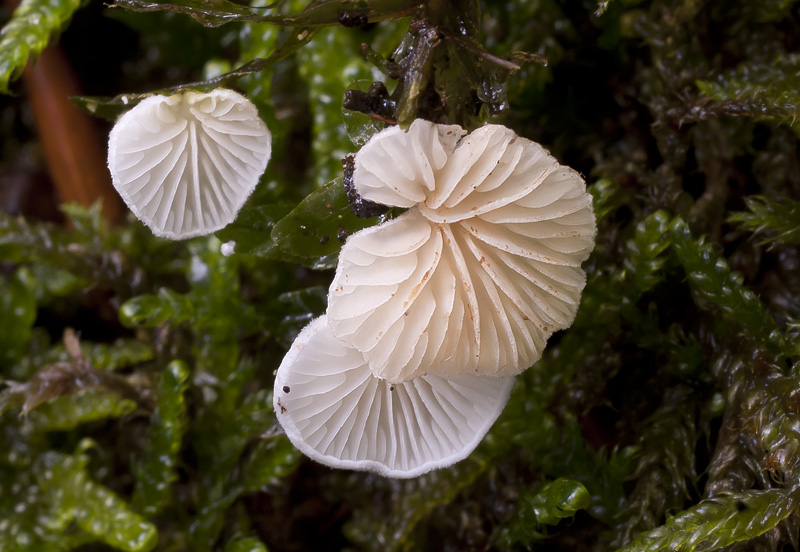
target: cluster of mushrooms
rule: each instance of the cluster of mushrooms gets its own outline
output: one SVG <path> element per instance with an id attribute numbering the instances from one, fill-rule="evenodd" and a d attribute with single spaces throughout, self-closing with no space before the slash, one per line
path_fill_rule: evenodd
<path id="1" fill-rule="evenodd" d="M 559 163 L 541 146 L 500 125 L 486 125 L 468 134 L 462 127 L 415 120 L 406 131 L 395 125 L 376 134 L 354 157 L 353 184 L 363 199 L 408 210 L 394 219 L 353 234 L 342 247 L 325 314 L 310 323 L 296 339 L 277 371 L 274 393 L 275 414 L 294 445 L 311 458 L 331 467 L 373 471 L 389 477 L 414 477 L 461 460 L 472 452 L 506 405 L 515 376 L 539 360 L 550 334 L 571 325 L 586 278 L 581 266 L 593 248 L 596 228 L 591 199 L 579 174 Z M 229 89 L 202 94 L 192 92 L 148 98 L 121 118 L 110 135 L 109 164 L 115 186 L 131 209 L 156 235 L 177 239 L 210 233 L 231 222 L 264 171 L 270 155 L 270 135 L 250 101 Z"/>

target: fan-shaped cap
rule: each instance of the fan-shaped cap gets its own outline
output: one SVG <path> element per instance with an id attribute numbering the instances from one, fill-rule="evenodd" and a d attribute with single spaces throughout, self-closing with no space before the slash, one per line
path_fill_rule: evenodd
<path id="1" fill-rule="evenodd" d="M 452 377 L 426 376 L 396 385 L 374 377 L 361 353 L 335 338 L 325 315 L 309 323 L 297 338 L 279 368 L 275 379 L 274 404 L 277 417 L 293 444 L 312 459 L 331 467 L 373 471 L 386 476 L 404 478 L 417 476 L 434 469 L 450 465 L 466 457 L 477 445 L 506 405 L 514 378 L 497 378 L 465 374 Z"/>
<path id="2" fill-rule="evenodd" d="M 462 129 L 416 120 L 407 133 L 395 128 L 379 132 L 355 157 L 354 185 L 366 199 L 413 208 L 393 221 L 352 234 L 341 251 L 337 271 L 329 293 L 328 318 L 336 336 L 363 353 L 374 375 L 398 383 L 426 374 L 452 375 L 468 372 L 489 375 L 514 375 L 538 361 L 550 334 L 572 324 L 586 276 L 580 267 L 593 248 L 596 229 L 591 199 L 579 174 L 561 165 L 539 145 L 518 136 L 505 127 L 489 124 L 464 137 Z"/>
<path id="3" fill-rule="evenodd" d="M 114 186 L 133 213 L 149 227 L 155 235 L 172 239 L 182 239 L 212 233 L 231 223 L 264 172 L 271 153 L 271 135 L 259 117 L 255 106 L 244 96 L 227 89 L 217 89 L 205 94 L 187 90 L 170 96 L 152 96 L 144 100 L 120 118 L 110 133 L 108 163 Z"/>

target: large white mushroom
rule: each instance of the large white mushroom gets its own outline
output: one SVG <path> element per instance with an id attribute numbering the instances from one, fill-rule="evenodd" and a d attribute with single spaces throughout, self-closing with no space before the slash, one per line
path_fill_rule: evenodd
<path id="1" fill-rule="evenodd" d="M 227 89 L 217 89 L 207 93 L 185 91 L 169 96 L 155 95 L 144 100 L 120 118 L 110 133 L 108 163 L 114 186 L 133 213 L 149 227 L 155 235 L 172 239 L 181 239 L 212 233 L 231 223 L 263 173 L 271 155 L 271 135 L 259 117 L 255 106 L 244 96 Z"/>
<path id="2" fill-rule="evenodd" d="M 498 376 L 518 374 L 538 360 L 551 333 L 569 326 L 574 319 L 586 277 L 581 267 L 593 248 L 596 229 L 591 198 L 579 173 L 558 163 L 543 147 L 500 125 L 486 125 L 468 135 L 460 128 L 416 120 L 406 132 L 396 126 L 378 133 L 356 155 L 353 183 L 364 199 L 411 209 L 393 221 L 352 234 L 341 251 L 337 271 L 329 292 L 328 319 L 335 336 L 362 353 L 374 375 L 396 384 L 429 374 L 450 375 L 473 373 Z"/>
<path id="3" fill-rule="evenodd" d="M 420 475 L 434 469 L 450 465 L 464 458 L 474 449 L 497 418 L 507 402 L 515 378 L 500 378 L 466 374 L 454 376 L 423 376 L 403 383 L 393 384 L 373 376 L 361 352 L 335 338 L 325 315 L 309 323 L 297 338 L 277 371 L 274 393 L 275 412 L 287 435 L 296 447 L 312 459 L 331 467 L 373 471 L 389 477 L 407 478 Z"/>

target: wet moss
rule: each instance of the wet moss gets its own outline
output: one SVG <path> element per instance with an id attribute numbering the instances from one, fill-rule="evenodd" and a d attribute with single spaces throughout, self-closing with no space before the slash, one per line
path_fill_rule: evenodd
<path id="1" fill-rule="evenodd" d="M 183 42 L 163 32 L 175 18 L 192 23 L 184 14 L 147 14 L 163 24 L 151 28 L 129 15 L 144 48 L 169 49 L 138 63 L 120 64 L 124 82 L 146 82 L 137 91 L 175 85 L 165 74 L 194 79 L 203 57 L 245 68 L 206 85 L 238 84 L 252 97 L 275 134 L 275 162 L 236 222 L 218 235 L 177 244 L 155 239 L 137 222 L 107 228 L 96 209 L 66 207 L 67 227 L 0 213 L 0 549 L 7 550 L 332 550 L 798 550 L 800 494 L 798 373 L 800 152 L 797 130 L 797 49 L 800 44 L 798 1 L 582 0 L 414 2 L 374 0 L 353 16 L 333 1 L 306 11 L 299 27 L 270 25 L 306 7 L 301 1 L 253 11 L 240 4 L 162 1 L 150 7 L 198 15 L 222 27 L 207 31 L 196 24 Z M 306 269 L 332 267 L 342 236 L 378 220 L 355 217 L 341 182 L 341 159 L 384 125 L 422 117 L 474 127 L 491 120 L 540 142 L 587 177 L 600 228 L 580 309 L 573 327 L 554 336 L 542 360 L 520 377 L 507 409 L 473 455 L 455 466 L 408 482 L 324 468 L 300 456 L 277 429 L 272 407 L 273 372 L 298 329 L 323 310 L 330 272 Z M 25 148 L 27 136 L 2 136 L 9 156 Z M 60 343 L 66 327 L 82 333 L 80 348 Z M 69 1 L 57 11 L 56 29 L 75 8 Z M 236 255 L 222 256 L 220 242 L 233 240 Z M 169 71 L 184 54 L 192 67 Z M 122 100 L 93 104 L 120 110 Z"/>

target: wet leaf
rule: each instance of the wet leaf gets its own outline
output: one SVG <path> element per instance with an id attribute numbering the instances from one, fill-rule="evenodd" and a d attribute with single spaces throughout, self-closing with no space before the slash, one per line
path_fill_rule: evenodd
<path id="1" fill-rule="evenodd" d="M 290 213 L 276 224 L 272 231 L 272 238 L 276 247 L 286 254 L 315 269 L 330 268 L 335 266 L 340 248 L 349 235 L 356 231 L 376 223 L 377 219 L 361 219 L 351 211 L 341 178 L 337 178 L 324 187 L 312 193 L 305 199 Z"/>
<path id="2" fill-rule="evenodd" d="M 680 552 L 717 550 L 726 546 L 760 535 L 773 528 L 794 511 L 796 496 L 791 492 L 781 489 L 753 490 L 728 496 L 705 500 L 693 507 L 670 518 L 664 526 L 639 536 L 629 545 L 623 548 L 620 552 L 642 552 L 669 551 Z"/>
<path id="3" fill-rule="evenodd" d="M 219 239 L 225 242 L 233 242 L 236 254 L 253 255 L 270 259 L 281 259 L 280 251 L 276 250 L 271 234 L 272 230 L 277 222 L 291 212 L 293 205 L 285 200 L 277 203 L 271 203 L 264 205 L 249 205 L 244 207 L 237 217 L 235 221 L 216 234 Z"/>
<path id="4" fill-rule="evenodd" d="M 120 321 L 127 327 L 153 327 L 168 321 L 177 324 L 189 319 L 195 314 L 195 308 L 190 298 L 176 293 L 163 287 L 157 295 L 144 295 L 131 299 L 120 307 Z"/>
<path id="5" fill-rule="evenodd" d="M 265 490 L 267 486 L 280 484 L 283 478 L 292 473 L 297 467 L 302 457 L 301 453 L 295 448 L 286 437 L 276 437 L 261 440 L 250 454 L 243 468 L 241 486 L 241 492 L 245 493 Z"/>
<path id="6" fill-rule="evenodd" d="M 511 527 L 506 529 L 500 538 L 504 546 L 511 546 L 520 543 L 529 547 L 534 541 L 546 539 L 548 535 L 543 526 L 558 525 L 562 520 L 573 518 L 577 511 L 587 508 L 590 502 L 590 496 L 584 485 L 576 481 L 565 478 L 560 478 L 544 484 L 535 493 L 522 498 L 520 511 L 517 519 Z"/>
<path id="7" fill-rule="evenodd" d="M 123 398 L 118 395 L 95 390 L 68 396 L 58 397 L 39 406 L 28 415 L 29 420 L 37 430 L 46 431 L 65 431 L 73 429 L 82 424 L 107 419 L 119 418 L 134 412 L 138 404 L 132 400 Z"/>
<path id="8" fill-rule="evenodd" d="M 131 510 L 120 497 L 105 487 L 93 481 L 86 472 L 88 457 L 80 452 L 74 456 L 56 452 L 48 452 L 39 459 L 37 467 L 37 476 L 40 487 L 48 494 L 53 505 L 53 522 L 63 530 L 72 522 L 88 534 L 116 549 L 128 552 L 148 552 L 156 546 L 158 538 L 156 528 Z"/>
<path id="9" fill-rule="evenodd" d="M 156 515 L 167 503 L 171 485 L 177 478 L 176 468 L 179 454 L 186 429 L 186 403 L 184 397 L 188 384 L 189 370 L 185 363 L 173 360 L 165 369 L 157 390 L 158 395 L 156 409 L 151 418 L 150 442 L 142 461 L 134 470 L 137 476 L 137 483 L 131 506 L 137 511 L 149 517 Z"/>
<path id="10" fill-rule="evenodd" d="M 84 5 L 83 0 L 23 0 L 14 12 L 11 18 L 0 31 L 0 93 L 9 94 L 9 83 L 18 78 L 30 59 L 36 59 L 50 41 L 51 36 L 61 31 L 71 18 L 74 12 Z"/>
<path id="11" fill-rule="evenodd" d="M 678 217 L 671 223 L 669 232 L 677 258 L 683 266 L 697 298 L 702 306 L 711 303 L 727 318 L 741 326 L 751 338 L 757 340 L 775 354 L 782 355 L 787 351 L 785 340 L 772 318 L 756 295 L 743 285 L 741 276 L 732 272 L 725 261 L 715 252 L 713 247 L 702 239 L 696 241 L 692 239 L 689 227 Z"/>

